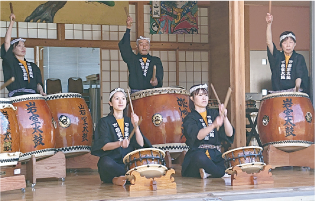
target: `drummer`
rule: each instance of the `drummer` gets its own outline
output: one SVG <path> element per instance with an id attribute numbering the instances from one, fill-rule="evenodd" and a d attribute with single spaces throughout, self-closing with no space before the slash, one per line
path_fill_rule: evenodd
<path id="1" fill-rule="evenodd" d="M 129 71 L 129 86 L 131 89 L 131 93 L 138 92 L 136 91 L 160 87 L 162 87 L 163 83 L 163 67 L 160 58 L 153 56 L 149 55 L 150 45 L 150 39 L 141 36 L 136 40 L 137 48 L 137 54 L 133 53 L 130 43 L 130 32 L 132 24 L 132 18 L 128 15 L 126 22 L 127 29 L 123 37 L 119 43 L 119 48 L 123 59 L 127 64 Z M 153 72 L 154 64 L 156 67 L 156 75 L 153 79 Z"/>
<path id="2" fill-rule="evenodd" d="M 185 156 L 182 166 L 182 176 L 187 177 L 200 177 L 204 179 L 210 177 L 218 178 L 224 176 L 225 172 L 225 167 L 221 152 L 221 140 L 225 140 L 231 143 L 234 141 L 234 133 L 235 131 L 227 117 L 227 110 L 225 109 L 223 104 L 219 105 L 220 115 L 218 109 L 207 109 L 208 101 L 208 87 L 205 83 L 204 85 L 195 85 L 190 88 L 190 96 L 189 105 L 191 112 L 184 118 L 183 125 L 184 129 L 183 133 L 186 138 L 186 143 L 189 147 L 189 150 Z"/>
<path id="3" fill-rule="evenodd" d="M 37 65 L 25 59 L 26 52 L 25 43 L 24 45 L 25 39 L 19 38 L 15 39 L 11 41 L 12 28 L 15 21 L 15 15 L 11 13 L 10 18 L 10 23 L 7 31 L 5 37 L 4 43 L 1 47 L 1 54 L 4 78 L 5 83 L 12 77 L 16 78 L 14 82 L 7 86 L 9 92 L 8 96 L 11 97 L 26 94 L 34 94 L 39 93 L 42 95 L 46 95 L 43 90 L 43 86 L 41 72 Z"/>
<path id="4" fill-rule="evenodd" d="M 98 163 L 98 170 L 101 180 L 105 183 L 113 183 L 119 185 L 124 185 L 126 181 L 125 175 L 126 171 L 123 161 L 124 156 L 138 148 L 151 147 L 149 140 L 143 136 L 138 126 L 134 126 L 138 124 L 139 118 L 136 114 L 132 113 L 130 118 L 125 115 L 126 101 L 126 94 L 123 88 L 116 88 L 110 92 L 109 100 L 110 110 L 109 115 L 100 119 L 95 130 L 94 137 L 94 142 L 92 146 L 91 154 L 100 157 Z M 129 134 L 135 127 L 135 134 L 130 141 Z"/>
<path id="5" fill-rule="evenodd" d="M 266 34 L 267 50 L 268 58 L 272 75 L 272 85 L 273 91 L 284 91 L 282 90 L 291 91 L 295 91 L 299 90 L 307 93 L 309 85 L 308 84 L 308 70 L 303 55 L 296 53 L 294 49 L 296 45 L 296 38 L 295 34 L 291 31 L 286 31 L 280 34 L 280 46 L 282 51 L 277 50 L 275 45 L 272 40 L 272 32 L 271 27 L 273 20 L 273 16 L 267 12 L 266 18 L 267 26 Z"/>

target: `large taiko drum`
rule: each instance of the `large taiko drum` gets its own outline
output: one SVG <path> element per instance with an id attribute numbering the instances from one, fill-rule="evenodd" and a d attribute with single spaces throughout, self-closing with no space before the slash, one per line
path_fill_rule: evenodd
<path id="1" fill-rule="evenodd" d="M 77 93 L 56 93 L 58 94 L 47 95 L 45 98 L 48 105 L 53 116 L 57 123 L 56 136 L 56 151 L 61 151 L 65 153 L 66 157 L 74 155 L 84 154 L 85 153 L 90 152 L 92 142 L 93 128 L 93 124 L 90 112 L 88 107 L 86 103 L 81 94 Z"/>
<path id="2" fill-rule="evenodd" d="M 257 119 L 258 132 L 263 146 L 266 146 L 271 144 L 279 149 L 289 152 L 296 151 L 307 147 L 314 143 L 314 109 L 310 100 L 307 94 L 299 92 L 284 92 L 280 93 L 274 93 L 263 97 L 261 103 Z"/>
<path id="3" fill-rule="evenodd" d="M 148 178 L 159 177 L 165 174 L 167 169 L 164 158 L 165 158 L 165 154 L 162 150 L 154 148 L 143 148 L 145 149 L 140 149 L 133 151 L 126 155 L 123 159 L 127 171 L 126 176 L 130 176 L 131 172 L 131 171 L 135 171 L 139 172 L 141 176 L 144 176 Z"/>
<path id="4" fill-rule="evenodd" d="M 266 164 L 264 163 L 263 158 L 262 152 L 263 148 L 256 146 L 249 146 L 245 147 L 241 147 L 227 151 L 222 154 L 222 158 L 224 158 L 225 159 L 226 173 L 231 174 L 233 174 L 233 168 L 237 166 L 241 168 L 243 172 L 252 173 L 256 173 L 263 169 L 263 168 Z"/>
<path id="5" fill-rule="evenodd" d="M 33 154 L 37 158 L 42 158 L 54 155 L 55 151 L 55 128 L 56 124 L 52 116 L 48 106 L 43 96 L 38 94 L 30 94 L 28 95 L 23 95 L 10 98 L 12 100 L 12 104 L 16 107 L 16 114 L 18 122 L 20 135 L 20 150 L 22 153 L 20 157 L 20 161 L 29 160 Z"/>
<path id="6" fill-rule="evenodd" d="M 15 111 L 16 108 L 12 105 L 12 101 L 10 99 L 4 98 L 0 98 L 0 141 L 1 139 L 0 146 L 0 166 L 3 166 L 16 165 L 19 160 L 20 151 L 20 140 L 18 124 L 16 116 Z"/>
<path id="7" fill-rule="evenodd" d="M 139 117 L 142 116 L 143 120 L 140 126 L 141 131 L 150 141 L 154 148 L 158 148 L 171 153 L 177 152 L 181 152 L 188 149 L 187 145 L 184 143 L 186 139 L 182 134 L 182 123 L 185 116 L 190 112 L 189 105 L 189 93 L 185 89 L 181 88 L 164 87 L 164 88 L 149 89 L 136 92 L 131 95 L 132 104 L 135 112 Z M 130 115 L 130 108 L 129 113 Z"/>

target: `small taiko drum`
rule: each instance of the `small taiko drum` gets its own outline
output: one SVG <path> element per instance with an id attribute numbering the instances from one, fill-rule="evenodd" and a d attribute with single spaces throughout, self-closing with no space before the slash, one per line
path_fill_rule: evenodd
<path id="1" fill-rule="evenodd" d="M 233 168 L 237 166 L 241 168 L 242 170 L 243 171 L 250 174 L 251 173 L 256 173 L 263 169 L 264 166 L 266 165 L 263 160 L 262 152 L 263 148 L 256 146 L 248 146 L 246 147 L 241 147 L 227 151 L 222 154 L 222 158 L 224 158 L 225 159 L 226 173 L 231 174 L 233 174 Z"/>
<path id="2" fill-rule="evenodd" d="M 299 92 L 284 92 L 280 93 L 274 93 L 263 97 L 258 114 L 257 125 L 258 130 L 261 141 L 264 147 L 271 144 L 281 150 L 289 152 L 296 151 L 307 147 L 314 143 L 314 109 L 310 100 L 307 94 Z"/>
<path id="3" fill-rule="evenodd" d="M 0 98 L 0 141 L 1 139 L 0 146 L 0 166 L 5 166 L 16 165 L 19 160 L 20 151 L 20 142 L 19 129 L 15 111 L 16 108 L 12 105 L 12 101 L 10 99 L 4 98 Z"/>
<path id="4" fill-rule="evenodd" d="M 33 154 L 37 158 L 42 158 L 54 155 L 55 151 L 55 130 L 56 124 L 52 116 L 48 106 L 43 96 L 38 94 L 30 94 L 28 95 L 23 95 L 10 98 L 12 101 L 13 106 L 17 108 L 15 113 L 18 121 L 20 136 L 20 150 L 22 153 L 20 157 L 20 161 L 29 160 Z"/>
<path id="5" fill-rule="evenodd" d="M 153 147 L 171 152 L 178 152 L 187 151 L 188 147 L 185 143 L 185 138 L 182 134 L 182 125 L 184 117 L 190 112 L 189 105 L 189 94 L 184 88 L 178 88 L 166 87 L 164 88 L 157 88 L 144 90 L 136 92 L 131 95 L 132 104 L 135 112 L 140 118 L 141 115 L 143 120 L 140 126 L 140 130 L 150 141 Z M 129 108 L 129 114 L 131 112 Z"/>
<path id="6" fill-rule="evenodd" d="M 159 177 L 165 174 L 167 169 L 164 158 L 165 158 L 165 152 L 162 150 L 154 148 L 143 148 L 145 149 L 140 149 L 133 151 L 126 155 L 123 159 L 127 171 L 126 176 L 129 177 L 131 173 L 131 171 L 135 171 L 139 172 L 141 176 L 144 176 L 148 178 Z"/>
<path id="7" fill-rule="evenodd" d="M 74 155 L 84 154 L 85 153 L 90 152 L 92 142 L 93 130 L 93 124 L 90 112 L 88 107 L 86 103 L 81 94 L 77 93 L 56 93 L 58 94 L 48 95 L 45 98 L 47 103 L 54 118 L 57 122 L 56 137 L 56 151 L 61 151 L 65 153 L 66 157 Z"/>

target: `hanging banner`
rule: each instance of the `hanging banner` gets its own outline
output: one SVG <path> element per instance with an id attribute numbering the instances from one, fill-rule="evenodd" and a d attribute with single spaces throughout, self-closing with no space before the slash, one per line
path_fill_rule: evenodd
<path id="1" fill-rule="evenodd" d="M 13 11 L 16 17 L 16 21 L 21 22 L 37 22 L 56 23 L 79 24 L 96 24 L 119 25 L 125 25 L 127 16 L 126 17 L 125 10 L 129 10 L 129 1 L 11 1 L 13 7 Z M 11 12 L 10 9 L 10 1 L 1 1 L 1 21 L 10 21 L 9 17 Z"/>
<path id="2" fill-rule="evenodd" d="M 198 10 L 197 1 L 151 1 L 150 18 L 150 34 L 191 34 L 198 33 Z"/>

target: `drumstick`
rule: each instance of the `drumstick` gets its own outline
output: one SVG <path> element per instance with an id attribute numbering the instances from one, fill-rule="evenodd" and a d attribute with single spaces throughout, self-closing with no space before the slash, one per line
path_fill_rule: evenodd
<path id="1" fill-rule="evenodd" d="M 224 103 L 224 107 L 226 108 L 230 97 L 232 91 L 230 87 L 229 87 L 226 95 Z"/>
<path id="2" fill-rule="evenodd" d="M 152 80 L 153 82 L 156 78 L 156 68 L 155 64 L 153 70 Z"/>
<path id="3" fill-rule="evenodd" d="M 271 4 L 272 4 L 270 0 L 269 2 L 269 14 L 271 14 Z"/>
<path id="4" fill-rule="evenodd" d="M 124 7 L 125 12 L 128 18 L 129 14 L 127 8 L 128 7 Z"/>
<path id="5" fill-rule="evenodd" d="M 10 3 L 10 10 L 13 15 L 13 6 L 11 2 Z"/>
<path id="6" fill-rule="evenodd" d="M 217 100 L 219 105 L 221 105 L 221 103 L 217 94 L 212 83 L 211 82 L 211 87 Z"/>
<path id="7" fill-rule="evenodd" d="M 12 77 L 4 83 L 0 88 L 0 90 L 4 89 L 5 87 L 9 85 L 16 80 L 14 79 L 16 78 Z"/>
<path id="8" fill-rule="evenodd" d="M 132 132 L 130 134 L 129 138 L 130 140 L 133 136 L 135 132 L 135 129 L 137 128 L 133 128 Z M 142 115 L 140 118 L 137 126 L 141 126 L 140 125 L 142 121 Z"/>
<path id="9" fill-rule="evenodd" d="M 131 108 L 132 109 L 132 113 L 134 113 L 134 111 L 132 103 L 130 96 L 129 89 L 127 89 L 129 99 Z"/>

